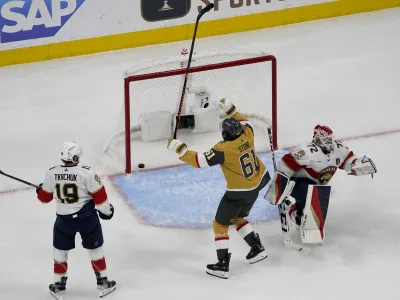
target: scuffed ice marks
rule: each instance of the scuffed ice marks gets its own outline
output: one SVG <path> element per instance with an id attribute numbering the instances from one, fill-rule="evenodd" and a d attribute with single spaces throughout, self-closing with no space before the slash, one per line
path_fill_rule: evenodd
<path id="1" fill-rule="evenodd" d="M 113 179 L 144 224 L 167 227 L 194 228 L 207 228 L 211 227 L 220 200 L 226 189 L 226 184 L 221 170 L 217 167 L 198 169 L 185 165 L 179 167 L 135 173 L 130 175 L 116 175 Z M 262 222 L 278 218 L 277 210 L 263 199 L 264 189 L 257 200 L 248 219 L 253 223 Z M 271 153 L 264 153 L 260 155 L 261 160 L 267 165 L 272 178 L 273 172 Z M 285 152 L 280 150 L 276 154 L 277 159 L 281 158 Z"/>

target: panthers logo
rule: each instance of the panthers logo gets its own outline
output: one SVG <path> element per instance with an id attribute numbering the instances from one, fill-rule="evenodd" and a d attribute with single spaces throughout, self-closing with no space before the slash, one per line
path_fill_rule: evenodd
<path id="1" fill-rule="evenodd" d="M 320 171 L 318 180 L 319 184 L 324 185 L 328 183 L 331 179 L 335 173 L 337 169 L 337 167 L 328 167 Z"/>

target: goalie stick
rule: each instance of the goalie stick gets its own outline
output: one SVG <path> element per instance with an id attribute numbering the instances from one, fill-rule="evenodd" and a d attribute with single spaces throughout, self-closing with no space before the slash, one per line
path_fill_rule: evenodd
<path id="1" fill-rule="evenodd" d="M 3 171 L 0 170 L 0 174 L 15 180 L 30 186 L 37 188 L 38 188 L 40 187 L 34 184 L 21 179 L 8 174 L 3 172 Z"/>
<path id="2" fill-rule="evenodd" d="M 289 227 L 287 219 L 287 211 L 285 207 L 285 205 L 287 205 L 285 200 L 280 204 L 278 205 L 279 215 L 280 213 L 280 218 L 282 233 L 282 237 L 284 241 L 284 245 L 288 248 L 301 252 L 307 255 L 311 252 L 311 248 L 298 244 L 292 241 L 289 235 Z M 277 168 L 273 144 L 272 133 L 271 127 L 267 129 L 270 143 L 270 147 L 272 154 L 272 158 L 273 162 L 274 172 L 277 172 Z"/>
<path id="3" fill-rule="evenodd" d="M 177 117 L 173 138 L 176 139 L 177 135 L 177 131 L 179 127 L 180 121 L 185 95 L 186 89 L 189 73 L 194 47 L 197 31 L 198 25 L 200 20 L 203 15 L 209 11 L 214 7 L 214 3 L 210 3 L 200 11 L 197 17 L 193 36 L 189 55 L 186 71 L 184 81 L 180 103 L 178 112 Z"/>

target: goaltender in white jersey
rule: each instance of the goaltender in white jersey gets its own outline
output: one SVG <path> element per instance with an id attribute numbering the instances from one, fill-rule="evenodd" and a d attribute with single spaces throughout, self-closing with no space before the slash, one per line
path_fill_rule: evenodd
<path id="1" fill-rule="evenodd" d="M 349 173 L 351 171 L 352 165 L 357 158 L 353 152 L 348 147 L 343 145 L 342 142 L 335 140 L 332 146 L 332 151 L 324 153 L 316 144 L 312 143 L 300 148 L 293 152 L 284 156 L 278 165 L 277 171 L 282 173 L 289 177 L 297 177 L 306 178 L 317 184 L 323 185 L 328 184 L 331 179 L 338 169 L 342 169 Z"/>
<path id="2" fill-rule="evenodd" d="M 49 195 L 55 192 L 53 196 L 56 201 L 56 213 L 59 215 L 69 215 L 78 212 L 88 202 L 93 200 L 98 210 L 107 215 L 111 215 L 111 207 L 106 194 L 105 189 L 98 175 L 93 172 L 90 167 L 77 165 L 71 166 L 60 165 L 51 168 L 46 173 L 42 188 L 45 193 L 46 191 Z"/>
<path id="3" fill-rule="evenodd" d="M 284 240 L 286 245 L 295 249 L 302 250 L 293 246 L 288 236 L 289 226 L 286 221 L 288 216 L 299 226 L 303 243 L 321 244 L 324 238 L 324 224 L 326 219 L 328 208 L 331 188 L 328 184 L 338 169 L 346 171 L 348 175 L 360 176 L 377 173 L 375 165 L 371 159 L 366 156 L 358 157 L 346 146 L 341 142 L 334 139 L 333 131 L 327 126 L 317 125 L 314 129 L 314 135 L 311 143 L 283 156 L 277 167 L 273 181 L 264 197 L 273 204 L 279 205 Z"/>

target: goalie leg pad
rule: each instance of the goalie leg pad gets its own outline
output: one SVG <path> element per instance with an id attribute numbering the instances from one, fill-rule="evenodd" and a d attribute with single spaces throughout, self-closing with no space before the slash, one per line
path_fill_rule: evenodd
<path id="1" fill-rule="evenodd" d="M 275 172 L 274 177 L 269 188 L 268 189 L 264 197 L 267 200 L 272 204 L 275 205 L 279 205 L 285 198 L 290 196 L 293 190 L 295 183 L 294 181 L 290 181 L 288 177 L 285 175 L 279 172 Z"/>
<path id="2" fill-rule="evenodd" d="M 325 222 L 327 215 L 329 203 L 331 188 L 330 186 L 316 185 L 310 185 L 308 188 L 307 198 L 301 221 L 301 225 L 300 229 L 302 242 L 312 244 L 321 244 L 324 239 L 324 228 Z"/>

